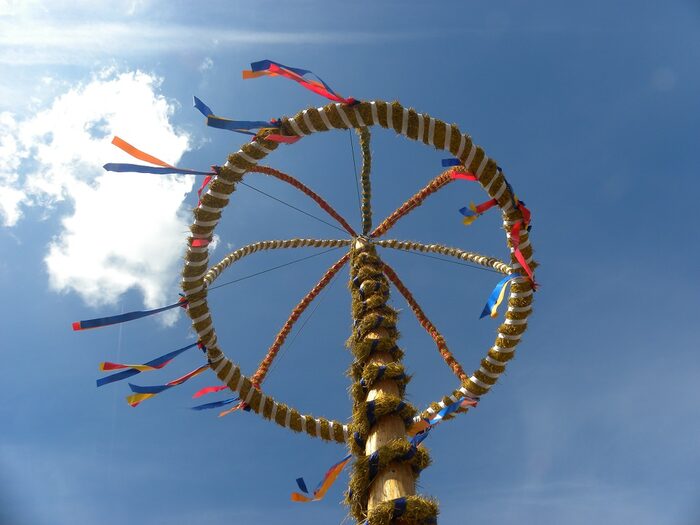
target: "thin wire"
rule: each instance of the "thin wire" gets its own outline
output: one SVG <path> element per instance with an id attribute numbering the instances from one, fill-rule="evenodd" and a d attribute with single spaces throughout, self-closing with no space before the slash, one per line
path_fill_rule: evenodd
<path id="1" fill-rule="evenodd" d="M 357 165 L 354 150 L 354 144 L 352 138 L 353 138 L 352 131 L 348 128 L 351 152 L 353 163 L 355 178 L 355 184 L 357 195 L 359 209 L 362 214 L 362 206 L 359 186 L 360 186 L 357 169 Z"/>
<path id="2" fill-rule="evenodd" d="M 332 223 L 329 222 L 303 210 L 288 203 L 263 191 L 240 180 L 239 183 L 278 202 L 279 202 L 301 213 L 345 233 L 347 233 L 345 230 Z"/>
<path id="3" fill-rule="evenodd" d="M 411 251 L 398 249 L 393 250 L 403 253 L 417 255 L 438 260 L 449 263 L 453 264 L 467 267 L 499 274 L 502 273 L 490 268 L 481 266 L 457 261 L 423 253 L 415 251 Z"/>
<path id="4" fill-rule="evenodd" d="M 337 272 L 331 279 L 327 286 L 322 291 L 320 295 L 317 299 L 313 309 L 309 313 L 296 331 L 289 343 L 283 346 L 278 355 L 276 360 L 273 362 L 268 371 L 268 377 L 285 354 L 285 350 L 291 349 L 295 341 L 306 325 L 318 308 L 332 286 L 338 274 Z"/>
<path id="5" fill-rule="evenodd" d="M 247 279 L 267 273 L 274 270 L 278 269 L 322 255 L 337 249 L 341 247 L 334 247 L 327 250 L 297 259 L 288 262 L 277 266 L 273 267 L 230 281 L 223 283 L 213 287 L 208 288 L 209 292 L 210 291 L 232 284 L 240 282 Z"/>

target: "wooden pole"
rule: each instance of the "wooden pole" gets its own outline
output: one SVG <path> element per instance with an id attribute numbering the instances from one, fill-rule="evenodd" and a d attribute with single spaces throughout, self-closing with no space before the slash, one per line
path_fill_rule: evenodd
<path id="1" fill-rule="evenodd" d="M 386 469 L 378 473 L 370 486 L 368 497 L 368 511 L 381 502 L 415 494 L 415 478 L 410 466 L 406 463 L 395 463 L 388 464 Z M 366 455 L 370 455 L 393 439 L 406 437 L 406 431 L 404 421 L 397 415 L 393 414 L 382 417 L 371 429 L 366 444 L 365 451 Z M 385 394 L 399 396 L 399 390 L 394 380 L 383 380 L 378 383 L 368 392 L 367 401 L 375 400 L 378 395 Z M 385 352 L 377 352 L 370 357 L 369 363 L 386 364 L 394 361 L 393 357 Z M 367 337 L 371 339 L 380 339 L 386 336 L 386 330 L 371 331 Z"/>
<path id="2" fill-rule="evenodd" d="M 396 313 L 387 303 L 389 296 L 389 283 L 382 271 L 381 262 L 373 245 L 366 238 L 358 238 L 352 250 L 350 264 L 352 281 L 350 286 L 353 299 L 353 311 L 354 325 L 359 329 L 367 319 L 378 314 L 384 319 L 395 319 Z M 393 462 L 378 471 L 368 486 L 366 494 L 360 495 L 360 500 L 366 503 L 365 515 L 380 503 L 415 494 L 415 476 L 410 465 L 405 462 Z M 364 452 L 365 456 L 369 456 L 392 440 L 406 438 L 406 424 L 398 414 L 391 413 L 378 417 L 375 424 L 371 426 L 366 437 Z M 388 343 L 376 345 L 378 349 L 387 347 L 396 337 L 395 323 L 383 321 L 382 325 L 358 336 L 357 332 L 350 341 L 351 346 L 365 344 L 368 340 Z M 402 397 L 402 391 L 394 379 L 384 379 L 374 383 L 366 393 L 362 392 L 354 402 L 361 406 L 382 396 Z M 391 363 L 400 363 L 400 358 L 388 351 L 373 351 L 363 363 L 358 364 L 364 369 L 371 364 L 384 365 Z M 356 372 L 356 380 L 360 375 Z M 355 511 L 355 517 L 360 518 Z M 366 306 L 371 302 L 371 307 Z M 376 290 L 382 290 L 381 294 Z"/>

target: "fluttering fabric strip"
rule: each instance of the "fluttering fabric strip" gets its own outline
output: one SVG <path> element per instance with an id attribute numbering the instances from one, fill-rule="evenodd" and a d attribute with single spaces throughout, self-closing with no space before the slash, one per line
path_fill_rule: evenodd
<path id="1" fill-rule="evenodd" d="M 209 366 L 205 364 L 178 378 L 162 385 L 142 386 L 136 385 L 129 383 L 129 387 L 134 394 L 131 395 L 126 398 L 128 403 L 134 408 L 144 401 L 151 398 L 164 391 L 184 383 L 193 377 L 195 377 L 209 369 Z"/>
<path id="2" fill-rule="evenodd" d="M 301 478 L 297 478 L 297 483 L 302 492 L 293 492 L 290 500 L 298 502 L 309 502 L 321 500 L 342 471 L 352 458 L 352 454 L 348 454 L 338 462 L 333 465 L 328 469 L 323 478 L 319 483 L 310 497 L 305 481 Z"/>
<path id="3" fill-rule="evenodd" d="M 408 435 L 416 436 L 429 430 L 449 416 L 453 413 L 457 413 L 461 409 L 465 409 L 477 406 L 479 400 L 477 398 L 465 397 L 463 396 L 452 403 L 443 407 L 440 411 L 430 417 L 421 418 L 420 420 L 415 422 L 408 430 Z"/>
<path id="4" fill-rule="evenodd" d="M 290 118 L 280 119 L 279 135 L 294 137 L 335 129 L 345 129 L 376 125 L 402 133 L 407 137 L 449 152 L 458 159 L 466 171 L 473 174 L 491 198 L 495 198 L 502 211 L 505 230 L 509 238 L 514 224 L 523 219 L 522 211 L 514 204 L 514 196 L 496 162 L 485 155 L 484 151 L 456 126 L 403 107 L 399 102 L 365 101 L 351 105 L 332 103 L 320 108 L 307 109 Z M 279 146 L 278 142 L 267 140 L 268 130 L 257 134 L 255 141 L 243 145 L 240 150 L 232 154 L 211 183 L 194 213 L 194 220 L 183 272 L 182 288 L 187 298 L 201 300 L 205 311 L 209 313 L 205 292 L 208 257 L 208 249 L 200 245 L 211 238 L 236 183 L 248 171 Z M 513 350 L 519 341 L 525 325 L 503 325 L 499 326 L 494 345 L 482 363 L 482 367 L 463 385 L 473 397 L 487 392 L 492 379 L 480 370 L 491 366 L 497 368 L 513 357 Z M 215 329 L 210 314 L 203 321 L 194 321 L 202 316 L 189 311 L 196 332 L 207 347 L 210 359 L 229 365 L 218 346 Z M 511 287 L 506 319 L 527 317 L 528 312 L 513 311 L 510 307 L 522 308 L 530 305 L 532 298 L 532 285 L 528 282 L 516 282 Z M 530 263 L 533 254 L 527 230 L 523 227 L 519 233 L 519 247 L 524 259 Z M 493 268 L 502 273 L 512 273 L 511 266 L 499 262 Z M 519 264 L 513 254 L 511 264 Z M 414 243 L 402 243 L 406 246 Z"/>
<path id="5" fill-rule="evenodd" d="M 254 166 L 249 172 L 265 174 L 274 177 L 287 183 L 298 189 L 314 200 L 321 208 L 332 217 L 353 237 L 357 235 L 354 230 L 342 216 L 321 197 L 297 179 L 285 173 L 267 166 Z"/>
<path id="6" fill-rule="evenodd" d="M 193 98 L 193 106 L 205 116 L 207 126 L 216 128 L 254 136 L 256 134 L 249 130 L 270 127 L 274 124 L 267 121 L 237 121 L 217 116 L 213 112 L 209 106 L 205 104 L 202 100 L 195 96 Z"/>
<path id="7" fill-rule="evenodd" d="M 315 286 L 302 299 L 293 310 L 272 344 L 269 349 L 267 354 L 258 367 L 257 371 L 251 378 L 252 383 L 257 389 L 264 380 L 274 359 L 285 341 L 293 326 L 309 305 L 328 284 L 338 272 L 348 261 L 350 254 L 346 253 L 333 265 L 329 268 Z"/>
<path id="8" fill-rule="evenodd" d="M 112 144 L 121 149 L 128 154 L 140 160 L 156 165 L 157 167 L 123 163 L 107 163 L 103 167 L 106 171 L 119 172 L 134 172 L 156 174 L 178 174 L 211 175 L 212 171 L 206 172 L 175 167 L 151 155 L 140 150 L 117 136 L 113 136 Z"/>
<path id="9" fill-rule="evenodd" d="M 198 343 L 193 343 L 191 344 L 161 356 L 145 363 L 140 366 L 147 367 L 152 367 L 152 369 L 159 369 L 165 366 L 176 357 L 189 349 L 198 346 Z M 98 387 L 118 381 L 131 377 L 140 373 L 142 369 L 132 367 L 131 369 L 120 372 L 101 378 L 96 381 Z"/>
<path id="10" fill-rule="evenodd" d="M 403 296 L 416 317 L 419 323 L 428 333 L 434 341 L 443 359 L 457 377 L 462 381 L 466 380 L 468 376 L 461 365 L 453 355 L 447 346 L 446 342 L 443 337 L 434 325 L 427 317 L 409 290 L 403 283 L 393 269 L 387 264 L 383 262 L 383 268 L 384 272 L 390 280 Z"/>
<path id="11" fill-rule="evenodd" d="M 426 198 L 445 186 L 455 180 L 451 175 L 451 169 L 437 176 L 422 189 L 410 198 L 383 221 L 370 235 L 372 238 L 381 236 L 394 226 L 396 222 L 406 215 L 411 211 L 422 204 Z"/>
<path id="12" fill-rule="evenodd" d="M 73 323 L 72 327 L 74 331 L 78 331 L 103 327 L 139 319 L 160 313 L 178 307 L 187 307 L 187 302 L 185 298 L 181 298 L 178 302 L 158 308 L 150 310 L 128 312 L 112 316 L 79 321 Z"/>
<path id="13" fill-rule="evenodd" d="M 221 407 L 235 402 L 239 402 L 240 398 L 236 396 L 218 401 L 206 403 L 190 407 L 193 410 L 199 411 L 212 409 Z"/>
<path id="14" fill-rule="evenodd" d="M 140 150 L 117 136 L 114 136 L 111 143 L 133 157 L 143 161 L 163 167 L 167 167 L 172 168 L 173 166 L 155 157 Z"/>
<path id="15" fill-rule="evenodd" d="M 175 167 L 148 166 L 126 163 L 108 163 L 102 166 L 106 171 L 124 173 L 143 173 L 160 175 L 171 174 L 196 175 L 201 175 L 210 176 L 212 171 L 207 172 Z"/>
<path id="16" fill-rule="evenodd" d="M 283 64 L 266 59 L 261 61 L 251 63 L 251 70 L 243 70 L 243 79 L 250 79 L 265 75 L 274 76 L 281 76 L 295 81 L 307 89 L 336 102 L 340 102 L 349 104 L 353 104 L 355 100 L 351 98 L 345 98 L 337 93 L 325 82 L 317 75 L 311 71 L 283 65 Z M 316 80 L 306 78 L 304 77 L 314 76 Z"/>
<path id="17" fill-rule="evenodd" d="M 511 281 L 519 277 L 523 277 L 519 274 L 513 274 L 505 277 L 500 281 L 499 281 L 490 295 L 480 316 L 482 318 L 489 316 L 493 318 L 497 317 L 498 308 L 503 300 L 507 284 Z"/>
<path id="18" fill-rule="evenodd" d="M 192 398 L 198 398 L 208 394 L 215 393 L 219 392 L 228 388 L 226 385 L 219 385 L 215 386 L 204 387 L 193 394 Z"/>
<path id="19" fill-rule="evenodd" d="M 510 274 L 513 270 L 512 268 L 496 258 L 484 256 L 476 253 L 466 251 L 456 248 L 448 247 L 438 244 L 431 244 L 429 245 L 412 241 L 405 241 L 384 239 L 374 241 L 376 244 L 382 247 L 405 251 L 416 251 L 424 253 L 435 253 L 456 258 L 468 262 L 477 264 L 494 270 L 503 274 Z"/>

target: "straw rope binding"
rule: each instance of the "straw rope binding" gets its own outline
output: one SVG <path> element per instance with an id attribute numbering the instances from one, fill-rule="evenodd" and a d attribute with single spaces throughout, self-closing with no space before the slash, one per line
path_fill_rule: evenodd
<path id="1" fill-rule="evenodd" d="M 348 246 L 351 240 L 319 241 L 308 240 L 268 241 L 276 244 L 256 243 L 235 251 L 218 265 L 208 269 L 209 254 L 206 244 L 210 241 L 237 182 L 250 170 L 277 176 L 271 168 L 258 167 L 259 162 L 278 147 L 280 143 L 265 139 L 270 130 L 258 134 L 254 140 L 232 154 L 216 175 L 195 210 L 182 276 L 182 289 L 190 306 L 188 312 L 199 339 L 206 345 L 212 368 L 256 413 L 296 430 L 341 442 L 348 438 L 348 431 L 338 422 L 305 416 L 263 394 L 223 354 L 219 347 L 207 300 L 207 288 L 229 264 L 255 251 L 269 249 L 308 246 Z M 364 128 L 377 125 L 450 153 L 461 161 L 461 169 L 473 173 L 491 198 L 495 199 L 502 211 L 504 228 L 511 251 L 510 264 L 454 248 L 405 241 L 375 240 L 377 245 L 398 249 L 438 253 L 489 267 L 504 274 L 511 274 L 522 269 L 515 257 L 512 239 L 513 227 L 524 219 L 503 173 L 484 151 L 456 126 L 403 107 L 398 102 L 364 101 L 351 106 L 334 102 L 320 108 L 310 108 L 290 118 L 282 118 L 280 128 L 276 133 L 289 136 L 300 136 L 332 129 Z M 450 396 L 443 397 L 442 404 L 460 393 L 476 396 L 486 393 L 505 368 L 524 332 L 532 301 L 532 284 L 527 278 L 519 278 L 511 285 L 505 321 L 498 327 L 495 342 L 477 370 Z M 387 330 L 390 339 L 395 336 L 395 317 L 375 316 L 371 311 L 362 315 L 353 337 L 358 341 L 353 350 L 357 361 L 373 352 L 366 336 L 377 330 Z M 386 232 L 396 221 L 418 205 L 429 195 L 450 181 L 443 173 L 387 219 L 373 233 L 375 237 Z M 531 268 L 535 267 L 527 228 L 520 228 L 519 249 Z M 394 515 L 387 502 L 375 507 L 369 515 L 371 525 L 382 523 Z M 379 346 L 393 356 L 401 354 L 399 349 L 382 341 Z M 314 198 L 309 189 L 278 176 Z M 366 149 L 361 145 L 369 174 L 369 141 Z M 424 502 L 417 506 L 431 516 L 432 507 Z M 362 191 L 369 203 L 369 175 Z M 313 199 L 325 210 L 330 207 L 323 200 Z M 363 231 L 372 218 L 363 214 Z M 405 498 L 404 509 L 412 508 L 411 498 Z M 424 414 L 441 405 L 436 402 Z M 404 520 L 412 514 L 405 510 Z M 348 223 L 340 222 L 350 232 Z"/>

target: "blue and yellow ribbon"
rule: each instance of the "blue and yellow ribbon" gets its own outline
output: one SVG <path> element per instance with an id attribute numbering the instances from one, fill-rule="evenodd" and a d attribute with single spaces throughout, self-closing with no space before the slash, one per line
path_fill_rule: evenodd
<path id="1" fill-rule="evenodd" d="M 187 350 L 199 345 L 199 343 L 194 343 L 171 352 L 170 352 L 141 365 L 129 365 L 130 369 L 119 372 L 97 380 L 96 382 L 98 387 L 128 378 L 140 373 L 142 370 L 153 369 L 153 370 L 162 368 L 175 358 Z M 108 368 L 102 368 L 103 362 L 100 366 L 101 370 L 107 371 Z"/>
<path id="2" fill-rule="evenodd" d="M 504 298 L 505 294 L 506 286 L 515 279 L 521 277 L 521 274 L 514 274 L 508 275 L 499 281 L 491 293 L 483 310 L 480 316 L 480 319 L 489 315 L 493 318 L 497 317 L 498 313 L 497 310 Z"/>
<path id="3" fill-rule="evenodd" d="M 144 386 L 140 386 L 129 383 L 129 387 L 134 394 L 131 395 L 126 398 L 128 403 L 134 408 L 144 401 L 151 398 L 160 393 L 171 388 L 182 384 L 188 380 L 202 373 L 211 367 L 207 364 L 205 364 L 179 378 L 162 385 Z"/>

